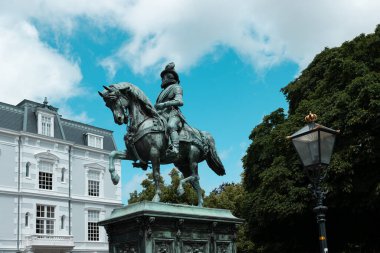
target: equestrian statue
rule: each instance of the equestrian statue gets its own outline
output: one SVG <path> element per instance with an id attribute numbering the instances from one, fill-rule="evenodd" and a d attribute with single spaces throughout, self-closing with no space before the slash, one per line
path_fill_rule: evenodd
<path id="1" fill-rule="evenodd" d="M 161 90 L 154 107 L 145 94 L 136 86 L 130 83 L 126 82 L 104 86 L 104 90 L 98 93 L 105 102 L 107 107 L 112 111 L 115 123 L 120 125 L 127 124 L 127 132 L 124 137 L 126 149 L 122 151 L 112 151 L 109 156 L 109 169 L 113 184 L 118 184 L 120 178 L 115 171 L 114 163 L 115 159 L 129 160 L 133 161 L 133 166 L 146 170 L 151 164 L 155 188 L 155 193 L 152 202 L 160 202 L 160 189 L 159 185 L 160 173 L 160 164 L 168 164 L 173 163 L 182 173 L 184 178 L 180 182 L 176 192 L 181 196 L 184 192 L 183 184 L 189 182 L 197 193 L 199 207 L 203 206 L 202 190 L 199 183 L 198 164 L 205 160 L 210 168 L 219 176 L 225 175 L 225 169 L 216 151 L 214 139 L 209 133 L 192 128 L 186 121 L 180 110 L 183 105 L 183 92 L 174 63 L 169 63 L 161 73 Z"/>

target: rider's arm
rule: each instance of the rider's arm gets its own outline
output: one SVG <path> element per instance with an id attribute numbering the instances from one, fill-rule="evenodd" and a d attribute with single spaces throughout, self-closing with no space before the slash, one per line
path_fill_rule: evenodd
<path id="1" fill-rule="evenodd" d="M 183 92 L 181 86 L 178 85 L 173 91 L 174 92 L 174 96 L 172 100 L 162 103 L 163 104 L 162 107 L 164 108 L 174 106 L 178 107 L 183 106 Z"/>

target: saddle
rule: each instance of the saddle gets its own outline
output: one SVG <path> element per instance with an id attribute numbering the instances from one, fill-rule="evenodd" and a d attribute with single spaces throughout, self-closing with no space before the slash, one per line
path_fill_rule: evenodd
<path id="1" fill-rule="evenodd" d="M 167 122 L 164 118 L 160 116 L 159 118 L 155 118 L 151 127 L 139 131 L 136 129 L 128 129 L 128 133 L 126 134 L 124 138 L 128 151 L 131 151 L 130 155 L 135 158 L 133 159 L 137 162 L 132 163 L 134 167 L 139 167 L 146 171 L 148 166 L 148 162 L 141 159 L 135 147 L 135 143 L 140 139 L 147 134 L 152 133 L 165 132 L 166 139 L 169 141 L 167 130 Z M 196 145 L 201 151 L 204 157 L 206 156 L 209 151 L 208 141 L 201 131 L 193 128 L 183 121 L 184 124 L 179 133 L 180 151 L 181 149 L 181 145 L 188 143 Z M 165 158 L 161 159 L 165 161 Z"/>

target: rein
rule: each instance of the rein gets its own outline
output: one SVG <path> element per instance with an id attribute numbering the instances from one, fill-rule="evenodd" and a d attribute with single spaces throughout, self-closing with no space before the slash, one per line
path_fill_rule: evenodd
<path id="1" fill-rule="evenodd" d="M 130 110 L 124 107 L 120 100 L 120 96 L 121 97 L 128 101 L 132 101 L 122 93 L 116 90 L 117 99 L 121 105 L 123 110 L 124 116 L 128 118 L 127 124 L 126 122 L 127 128 L 127 133 L 124 138 L 127 147 L 129 147 L 133 153 L 135 159 L 140 161 L 140 163 L 134 163 L 134 167 L 139 167 L 146 168 L 149 162 L 142 159 L 139 154 L 135 146 L 136 142 L 146 135 L 150 133 L 154 133 L 165 132 L 165 128 L 163 124 L 159 118 L 155 117 L 150 117 L 146 115 L 142 112 L 141 106 L 138 107 L 139 112 L 144 115 L 144 119 L 136 125 L 134 123 L 134 118 L 132 114 L 127 112 L 127 110 L 130 111 Z M 139 129 L 143 123 L 149 119 L 153 119 L 153 126 L 143 129 L 139 131 Z"/>

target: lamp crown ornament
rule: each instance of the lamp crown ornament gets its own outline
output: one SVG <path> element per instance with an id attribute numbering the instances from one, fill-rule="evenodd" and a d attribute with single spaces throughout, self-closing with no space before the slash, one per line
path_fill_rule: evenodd
<path id="1" fill-rule="evenodd" d="M 317 119 L 317 115 L 312 113 L 311 110 L 307 116 L 305 116 L 305 120 L 307 123 L 311 123 L 316 121 Z"/>

